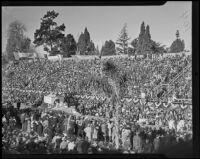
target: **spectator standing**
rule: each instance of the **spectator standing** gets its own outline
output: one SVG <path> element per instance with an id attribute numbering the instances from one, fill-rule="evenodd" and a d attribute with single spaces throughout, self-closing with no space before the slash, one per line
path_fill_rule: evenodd
<path id="1" fill-rule="evenodd" d="M 109 142 L 113 141 L 112 140 L 112 132 L 113 124 L 110 120 L 108 123 L 108 130 Z"/>
<path id="2" fill-rule="evenodd" d="M 107 125 L 104 121 L 101 126 L 101 127 L 103 134 L 104 138 L 104 142 L 106 142 L 107 132 Z"/>
<path id="3" fill-rule="evenodd" d="M 86 134 L 87 139 L 90 143 L 91 140 L 91 136 L 92 138 L 91 134 L 92 130 L 91 129 L 91 124 L 88 124 L 88 125 L 84 130 Z"/>
<path id="4" fill-rule="evenodd" d="M 149 139 L 147 138 L 144 145 L 143 152 L 144 153 L 152 153 L 153 149 L 153 146 Z"/>
<path id="5" fill-rule="evenodd" d="M 153 147 L 154 147 L 153 151 L 156 152 L 158 151 L 160 144 L 160 138 L 158 134 L 157 133 L 156 137 L 153 142 Z"/>
<path id="6" fill-rule="evenodd" d="M 141 153 L 142 151 L 142 139 L 139 134 L 141 133 L 138 131 L 137 131 L 135 136 L 133 138 L 133 151 L 134 149 L 136 153 Z"/>

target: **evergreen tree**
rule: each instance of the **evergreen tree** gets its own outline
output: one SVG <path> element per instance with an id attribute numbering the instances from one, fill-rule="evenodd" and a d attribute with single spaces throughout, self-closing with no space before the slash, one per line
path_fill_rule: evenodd
<path id="1" fill-rule="evenodd" d="M 117 45 L 116 50 L 118 54 L 128 54 L 128 42 L 130 39 L 129 35 L 128 37 L 127 28 L 127 24 L 125 24 L 120 33 L 119 37 L 116 42 Z"/>
<path id="2" fill-rule="evenodd" d="M 177 29 L 176 36 L 176 40 L 174 41 L 173 42 L 170 47 L 170 52 L 171 52 L 175 53 L 184 51 L 185 47 L 184 40 L 182 40 L 178 37 L 180 37 L 179 31 Z"/>
<path id="3" fill-rule="evenodd" d="M 72 34 L 68 34 L 65 38 L 63 38 L 61 45 L 61 52 L 64 58 L 65 57 L 71 57 L 71 55 L 75 55 L 76 53 L 77 47 L 76 42 Z"/>
<path id="4" fill-rule="evenodd" d="M 176 33 L 176 37 L 178 40 L 180 36 L 179 31 L 178 29 Z"/>
<path id="5" fill-rule="evenodd" d="M 81 35 L 79 37 L 77 45 L 79 54 L 81 55 L 85 55 L 84 54 L 86 50 L 86 48 L 85 37 L 83 33 L 81 33 Z"/>
<path id="6" fill-rule="evenodd" d="M 148 40 L 150 41 L 151 40 L 150 29 L 149 25 L 147 25 L 145 33 Z"/>
<path id="7" fill-rule="evenodd" d="M 150 53 L 151 53 L 152 49 L 151 51 L 152 46 L 152 42 L 154 41 L 151 40 L 150 29 L 149 25 L 146 26 L 146 27 L 144 39 L 143 44 L 143 53 L 145 56 Z"/>
<path id="8" fill-rule="evenodd" d="M 137 38 L 133 40 L 132 39 L 131 45 L 133 48 L 133 50 L 131 50 L 135 53 L 137 49 L 138 45 L 138 38 Z"/>
<path id="9" fill-rule="evenodd" d="M 135 49 L 131 47 L 128 47 L 128 55 L 131 56 L 135 55 Z"/>
<path id="10" fill-rule="evenodd" d="M 65 34 L 61 33 L 65 31 L 65 25 L 63 24 L 59 26 L 58 26 L 56 22 L 54 21 L 57 16 L 58 18 L 59 13 L 57 13 L 53 10 L 54 11 L 49 11 L 40 19 L 42 20 L 40 26 L 40 28 L 35 31 L 34 36 L 34 41 L 33 43 L 37 46 L 43 45 L 44 47 L 44 51 L 46 51 L 52 54 L 56 54 L 59 53 L 60 49 L 60 46 L 62 41 L 64 37 L 64 35 Z"/>
<path id="11" fill-rule="evenodd" d="M 145 28 L 145 24 L 143 21 L 140 28 L 140 33 L 138 38 L 137 49 L 136 50 L 137 54 L 144 54 L 144 46 L 146 37 L 144 36 L 146 36 L 145 32 L 146 32 Z"/>
<path id="12" fill-rule="evenodd" d="M 84 34 L 86 46 L 88 46 L 90 43 L 90 35 L 87 29 L 87 26 L 84 31 Z"/>
<path id="13" fill-rule="evenodd" d="M 86 55 L 95 55 L 95 46 L 92 40 L 89 42 L 88 41 L 87 48 L 85 54 Z"/>
<path id="14" fill-rule="evenodd" d="M 151 52 L 152 50 L 151 54 L 159 54 L 162 53 L 160 54 L 165 53 L 167 52 L 165 48 L 164 49 L 165 45 L 161 45 L 160 43 L 155 43 L 157 42 L 153 41 L 150 43 L 152 44 L 151 47 Z"/>
<path id="15" fill-rule="evenodd" d="M 131 44 L 133 47 L 135 53 L 137 54 L 141 54 L 145 56 L 146 57 L 147 55 L 163 53 L 164 52 L 166 52 L 167 51 L 163 48 L 165 47 L 160 45 L 162 44 L 157 43 L 151 39 L 150 28 L 148 24 L 145 29 L 145 24 L 143 21 L 140 28 L 140 33 L 138 38 L 134 39 L 131 43 Z"/>
<path id="16" fill-rule="evenodd" d="M 95 53 L 95 46 L 91 39 L 90 40 L 90 35 L 86 27 L 83 34 L 82 32 L 81 35 L 79 37 L 77 45 L 79 54 L 82 55 L 94 55 Z"/>
<path id="17" fill-rule="evenodd" d="M 106 41 L 104 45 L 102 46 L 101 55 L 103 56 L 112 55 L 116 55 L 115 44 L 112 40 L 108 40 L 110 41 Z"/>

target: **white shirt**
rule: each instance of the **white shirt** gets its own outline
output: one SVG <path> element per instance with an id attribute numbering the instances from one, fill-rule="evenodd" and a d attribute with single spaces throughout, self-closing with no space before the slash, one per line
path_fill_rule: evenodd
<path id="1" fill-rule="evenodd" d="M 182 128 L 184 127 L 185 123 L 185 121 L 184 120 L 180 120 L 177 125 L 177 131 L 178 131 Z"/>
<path id="2" fill-rule="evenodd" d="M 2 121 L 2 122 L 6 122 L 6 120 L 5 116 L 3 116 Z"/>
<path id="3" fill-rule="evenodd" d="M 68 147 L 69 152 L 70 150 L 74 150 L 75 144 L 74 142 L 69 142 Z"/>
<path id="4" fill-rule="evenodd" d="M 52 140 L 52 144 L 56 142 L 56 140 L 60 138 L 59 136 L 54 136 Z"/>
<path id="5" fill-rule="evenodd" d="M 91 135 L 91 127 L 86 127 L 84 130 L 86 134 L 86 135 L 89 139 Z"/>
<path id="6" fill-rule="evenodd" d="M 167 123 L 169 124 L 169 129 L 175 128 L 174 121 L 175 120 L 171 120 Z"/>
<path id="7" fill-rule="evenodd" d="M 145 97 L 145 93 L 141 93 L 141 98 L 144 99 Z"/>
<path id="8" fill-rule="evenodd" d="M 60 145 L 60 149 L 65 149 L 67 146 L 68 142 L 66 141 L 62 141 Z"/>
<path id="9" fill-rule="evenodd" d="M 122 138 L 125 139 L 126 139 L 129 134 L 130 134 L 130 130 L 126 129 L 123 129 L 122 132 Z"/>
<path id="10" fill-rule="evenodd" d="M 112 135 L 111 131 L 112 132 L 111 130 L 113 126 L 112 122 L 111 124 L 109 123 L 108 123 L 109 135 L 110 136 Z"/>
<path id="11" fill-rule="evenodd" d="M 41 117 L 42 118 L 47 114 L 42 112 Z"/>

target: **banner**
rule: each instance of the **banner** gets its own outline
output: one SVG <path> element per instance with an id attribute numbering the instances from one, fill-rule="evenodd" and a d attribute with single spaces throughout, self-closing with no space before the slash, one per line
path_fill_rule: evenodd
<path id="1" fill-rule="evenodd" d="M 57 55 L 55 56 L 48 56 L 48 60 L 55 61 L 62 61 L 63 57 L 62 55 Z"/>
<path id="2" fill-rule="evenodd" d="M 184 101 L 182 102 L 164 102 L 158 101 L 160 102 L 152 101 L 144 102 L 143 99 L 137 98 L 138 97 L 134 97 L 132 98 L 125 98 L 121 99 L 121 102 L 126 105 L 133 105 L 140 104 L 150 108 L 151 109 L 156 109 L 161 107 L 167 109 L 175 109 L 179 108 L 183 110 L 188 109 L 192 109 L 192 103 L 184 103 Z M 27 98 L 26 95 L 28 92 L 28 96 L 31 96 L 30 92 L 31 93 L 35 93 L 39 95 L 42 94 L 47 96 L 44 96 L 44 102 L 49 104 L 53 104 L 55 100 L 55 99 L 59 98 L 54 95 L 47 95 L 45 94 L 50 94 L 50 92 L 46 91 L 45 92 L 32 90 L 21 90 L 17 88 L 10 88 L 2 87 L 2 91 L 9 91 L 7 94 L 11 100 L 18 100 L 16 95 L 14 95 L 16 90 L 17 92 L 17 95 L 21 96 L 19 97 L 24 100 L 28 99 Z M 78 98 L 79 96 L 81 100 L 78 102 L 86 104 L 89 103 L 91 104 L 89 105 L 94 105 L 95 101 L 97 103 L 101 101 L 102 102 L 107 98 L 102 96 L 98 96 L 94 95 L 95 96 L 83 95 L 77 95 Z M 63 101 L 63 97 L 60 96 L 60 102 L 61 101 Z M 107 103 L 108 104 L 109 100 L 108 100 L 103 104 Z M 25 99 L 21 98 L 22 95 L 24 98 Z M 22 94 L 19 93 L 21 92 Z"/>
<path id="3" fill-rule="evenodd" d="M 19 60 L 21 58 L 35 58 L 36 57 L 35 53 L 24 53 L 18 52 L 14 52 L 14 56 L 16 60 Z"/>
<path id="4" fill-rule="evenodd" d="M 47 95 L 49 96 L 44 96 L 44 102 L 48 104 L 53 104 L 56 98 L 56 97 L 52 95 Z"/>

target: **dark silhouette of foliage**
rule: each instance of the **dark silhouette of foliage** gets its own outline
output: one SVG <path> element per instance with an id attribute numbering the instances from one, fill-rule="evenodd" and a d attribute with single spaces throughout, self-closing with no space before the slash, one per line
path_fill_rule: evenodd
<path id="1" fill-rule="evenodd" d="M 102 46 L 101 53 L 102 56 L 112 55 L 116 55 L 115 44 L 112 40 L 108 40 L 110 41 L 106 41 L 104 45 Z"/>
<path id="2" fill-rule="evenodd" d="M 60 45 L 64 36 L 63 32 L 65 31 L 65 25 L 63 24 L 59 26 L 57 24 L 54 20 L 59 14 L 60 13 L 56 13 L 53 9 L 53 11 L 49 11 L 40 19 L 42 20 L 40 26 L 40 28 L 35 31 L 34 36 L 34 41 L 33 43 L 37 46 L 43 45 L 44 49 L 44 51 L 46 51 L 52 54 L 56 54 L 60 51 L 59 48 Z"/>

